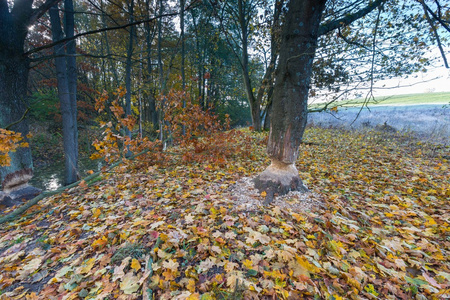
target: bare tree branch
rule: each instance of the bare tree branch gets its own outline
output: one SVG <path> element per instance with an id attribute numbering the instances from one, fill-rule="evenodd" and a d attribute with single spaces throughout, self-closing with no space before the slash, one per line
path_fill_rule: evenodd
<path id="1" fill-rule="evenodd" d="M 440 23 L 446 30 L 450 32 L 450 28 L 449 24 L 446 24 L 449 22 L 445 22 L 442 18 L 441 16 L 437 16 L 433 11 L 434 10 L 431 10 L 429 6 L 425 4 L 423 0 L 419 0 L 419 1 L 426 9 L 426 11 L 428 11 L 434 19 Z M 440 6 L 439 7 L 440 9 Z"/>
<path id="2" fill-rule="evenodd" d="M 419 2 L 423 5 L 422 6 L 424 11 L 425 17 L 432 30 L 434 35 L 443 60 L 445 66 L 448 70 L 449 66 L 445 53 L 443 49 L 439 35 L 434 24 L 429 15 L 428 7 L 425 4 L 423 0 Z"/>
<path id="3" fill-rule="evenodd" d="M 329 22 L 325 24 L 322 24 L 319 28 L 319 36 L 326 34 L 340 27 L 346 26 L 368 14 L 378 7 L 382 5 L 386 0 L 376 0 L 372 2 L 367 6 L 356 12 L 352 14 L 349 14 L 344 17 Z"/>
<path id="4" fill-rule="evenodd" d="M 28 20 L 28 24 L 33 24 L 43 15 L 54 5 L 55 5 L 62 0 L 46 0 L 42 5 L 37 8 L 33 10 L 33 12 L 29 18 Z"/>
<path id="5" fill-rule="evenodd" d="M 24 113 L 20 119 L 12 123 L 7 125 L 4 129 L 8 130 L 13 126 L 18 124 L 24 120 L 30 109 L 28 106 Z"/>
<path id="6" fill-rule="evenodd" d="M 72 36 L 74 37 L 66 38 L 62 39 L 56 42 L 51 43 L 43 46 L 32 49 L 25 53 L 26 56 L 55 46 L 84 36 L 95 34 L 107 31 L 111 31 L 115 30 L 129 28 L 127 27 L 138 25 L 145 23 L 152 22 L 160 18 L 179 15 L 177 11 L 176 13 L 170 13 L 161 15 L 148 19 L 134 22 L 119 26 L 111 27 L 104 28 L 85 32 Z"/>

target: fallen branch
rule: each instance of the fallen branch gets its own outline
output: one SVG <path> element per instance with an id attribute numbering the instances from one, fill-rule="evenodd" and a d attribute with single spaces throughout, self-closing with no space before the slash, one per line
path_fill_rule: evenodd
<path id="1" fill-rule="evenodd" d="M 45 198 L 53 195 L 58 194 L 68 189 L 78 186 L 82 181 L 86 182 L 93 179 L 98 176 L 103 172 L 101 171 L 92 174 L 80 180 L 66 186 L 60 188 L 56 190 L 52 191 L 45 192 L 37 196 L 7 215 L 0 218 L 0 224 L 10 221 L 14 220 L 18 216 L 19 216 L 31 207 L 37 204 L 41 200 Z M 126 159 L 128 160 L 132 160 L 141 155 L 146 153 L 151 150 L 147 149 Z M 106 171 L 108 171 L 116 167 L 122 163 L 122 159 L 108 167 Z"/>

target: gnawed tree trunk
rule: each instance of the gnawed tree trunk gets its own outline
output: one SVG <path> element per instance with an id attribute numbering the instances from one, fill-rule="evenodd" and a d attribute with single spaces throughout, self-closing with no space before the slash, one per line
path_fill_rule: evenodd
<path id="1" fill-rule="evenodd" d="M 274 89 L 270 131 L 267 152 L 272 161 L 271 165 L 256 178 L 254 182 L 257 189 L 267 191 L 266 204 L 272 201 L 274 194 L 282 195 L 292 190 L 307 191 L 298 174 L 295 164 L 298 154 L 298 150 L 306 126 L 307 116 L 307 103 L 312 71 L 312 66 L 317 44 L 319 27 L 326 0 L 291 0 L 289 4 L 282 36 L 279 61 L 276 74 L 276 80 Z"/>
<path id="2" fill-rule="evenodd" d="M 27 29 L 29 17 L 32 12 L 32 3 L 25 2 L 20 5 L 16 2 L 11 12 L 6 1 L 0 1 L 0 128 L 5 128 L 9 125 L 22 119 L 26 111 L 28 105 L 27 94 L 27 88 L 29 69 L 29 62 L 28 58 L 24 57 L 24 44 L 27 33 Z M 32 168 L 32 161 L 30 148 L 20 148 L 15 152 L 9 153 L 11 160 L 11 165 L 7 167 L 0 167 L 0 180 L 4 179 L 6 175 L 22 169 Z M 28 135 L 29 127 L 25 117 L 22 121 L 10 127 L 9 130 L 19 132 L 24 136 Z"/>

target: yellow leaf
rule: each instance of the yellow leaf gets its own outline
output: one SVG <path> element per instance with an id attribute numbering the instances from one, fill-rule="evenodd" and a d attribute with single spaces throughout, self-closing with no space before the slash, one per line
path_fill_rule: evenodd
<path id="1" fill-rule="evenodd" d="M 243 261 L 243 265 L 248 269 L 252 269 L 253 265 L 253 262 L 250 260 L 247 259 Z"/>
<path id="2" fill-rule="evenodd" d="M 260 195 L 263 197 L 266 197 L 267 195 L 266 191 L 263 191 L 263 193 L 262 191 Z"/>
<path id="3" fill-rule="evenodd" d="M 137 273 L 141 268 L 141 266 L 138 260 L 137 259 L 133 259 L 131 264 L 131 268 L 135 270 Z"/>
<path id="4" fill-rule="evenodd" d="M 95 263 L 95 256 L 94 258 L 88 259 L 88 260 L 84 262 L 83 266 L 81 266 L 80 270 L 80 274 L 87 274 L 93 267 Z"/>
<path id="5" fill-rule="evenodd" d="M 100 216 L 101 212 L 101 210 L 99 208 L 95 208 L 93 213 L 93 217 L 96 218 L 98 218 Z"/>
<path id="6" fill-rule="evenodd" d="M 190 278 L 186 287 L 191 293 L 194 293 L 195 291 L 195 280 L 191 278 L 191 280 Z"/>
<path id="7" fill-rule="evenodd" d="M 188 300 L 198 300 L 200 299 L 200 295 L 197 293 L 193 293 L 195 294 L 191 294 L 188 298 L 185 299 Z M 203 297 L 202 298 L 203 300 Z"/>

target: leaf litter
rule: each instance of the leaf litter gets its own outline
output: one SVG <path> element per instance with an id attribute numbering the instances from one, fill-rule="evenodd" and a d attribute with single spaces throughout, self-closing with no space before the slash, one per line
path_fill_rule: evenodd
<path id="1" fill-rule="evenodd" d="M 449 211 L 450 183 L 448 147 L 424 144 L 401 135 L 372 132 L 352 132 L 340 130 L 312 128 L 304 136 L 310 143 L 301 146 L 297 169 L 312 193 L 301 195 L 293 194 L 277 198 L 271 206 L 262 207 L 263 197 L 252 188 L 251 179 L 270 163 L 264 153 L 264 138 L 262 134 L 251 133 L 253 156 L 235 156 L 217 165 L 209 163 L 188 163 L 178 158 L 156 165 L 143 161 L 134 161 L 112 173 L 103 173 L 103 180 L 72 189 L 46 199 L 30 209 L 19 219 L 0 226 L 0 299 L 313 299 L 444 299 L 450 297 L 450 216 Z"/>

